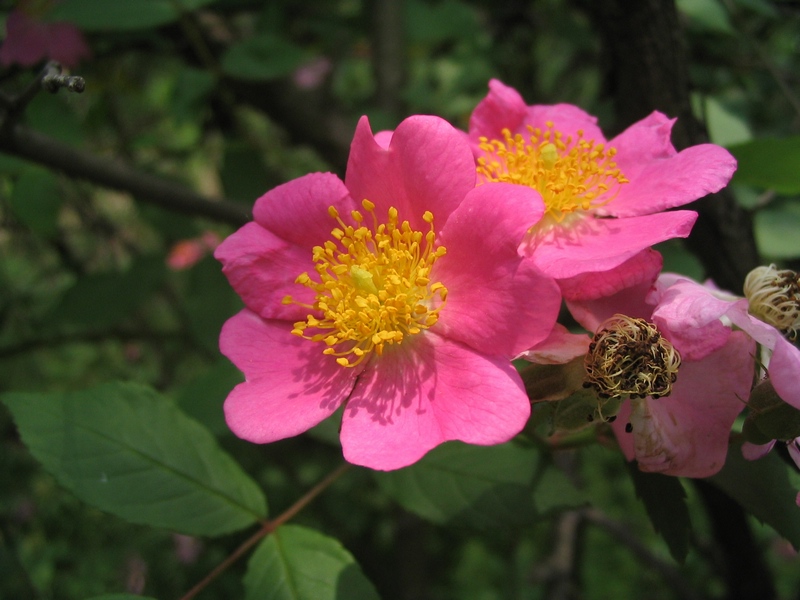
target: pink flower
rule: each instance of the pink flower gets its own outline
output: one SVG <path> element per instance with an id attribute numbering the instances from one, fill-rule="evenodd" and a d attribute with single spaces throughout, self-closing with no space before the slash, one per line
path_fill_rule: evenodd
<path id="1" fill-rule="evenodd" d="M 516 251 L 529 223 L 541 219 L 544 205 L 530 200 L 530 190 L 502 183 L 475 187 L 475 168 L 469 145 L 457 131 L 438 117 L 414 116 L 402 122 L 394 132 L 373 136 L 366 118 L 358 122 L 344 182 L 327 172 L 307 175 L 271 190 L 255 203 L 254 220 L 225 240 L 215 251 L 229 280 L 247 306 L 223 326 L 220 348 L 247 377 L 229 394 L 224 406 L 228 425 L 240 437 L 261 444 L 303 433 L 345 404 L 340 434 L 345 459 L 356 464 L 386 470 L 407 466 L 447 439 L 487 445 L 506 441 L 523 429 L 531 407 L 510 359 L 548 337 L 558 314 L 560 296 L 556 284 Z"/>
<path id="2" fill-rule="evenodd" d="M 625 286 L 627 262 L 652 245 L 668 239 L 687 236 L 696 218 L 693 211 L 667 211 L 719 190 L 728 183 L 736 167 L 735 159 L 723 148 L 710 144 L 694 146 L 677 153 L 670 141 L 670 131 L 674 121 L 656 111 L 608 142 L 596 124 L 596 119 L 575 106 L 564 104 L 527 106 L 518 92 L 496 80 L 491 80 L 489 94 L 477 106 L 470 119 L 469 136 L 477 162 L 481 181 L 507 181 L 531 187 L 541 194 L 547 207 L 542 221 L 529 224 L 531 229 L 522 250 L 532 255 L 539 268 L 559 281 L 590 273 L 604 273 L 620 268 L 623 273 L 613 276 L 615 290 Z M 585 281 L 609 287 L 608 277 Z M 580 294 L 583 288 L 575 288 L 574 293 Z"/>
<path id="3" fill-rule="evenodd" d="M 703 356 L 724 344 L 731 333 L 732 325 L 743 331 L 768 352 L 768 356 L 759 357 L 767 365 L 770 379 L 775 390 L 782 400 L 800 410 L 800 387 L 796 384 L 800 378 L 800 350 L 787 340 L 779 330 L 750 314 L 748 300 L 721 291 L 709 284 L 701 285 L 687 278 L 671 275 L 661 277 L 662 286 L 659 291 L 660 303 L 653 316 L 657 323 L 668 323 L 675 337 L 679 339 L 684 352 L 691 356 Z"/>
<path id="4" fill-rule="evenodd" d="M 219 245 L 220 239 L 218 235 L 212 231 L 206 231 L 198 237 L 179 241 L 172 246 L 166 260 L 168 267 L 175 271 L 191 268 L 205 256 Z"/>
<path id="5" fill-rule="evenodd" d="M 617 311 L 655 323 L 659 332 L 679 352 L 681 360 L 671 394 L 658 398 L 633 398 L 624 402 L 612 426 L 624 454 L 630 460 L 636 459 L 641 470 L 697 478 L 713 475 L 723 466 L 727 452 L 731 426 L 744 407 L 749 394 L 754 372 L 754 342 L 743 331 L 733 331 L 719 321 L 715 298 L 710 294 L 701 297 L 691 293 L 702 286 L 685 279 L 663 274 L 655 286 L 644 281 L 612 296 L 585 302 L 571 303 L 572 312 L 584 326 L 593 330 Z"/>
<path id="6" fill-rule="evenodd" d="M 0 49 L 0 63 L 6 67 L 15 63 L 27 67 L 32 66 L 43 60 L 50 59 L 57 61 L 67 68 L 75 67 L 82 60 L 92 55 L 82 34 L 73 24 L 65 22 L 45 22 L 40 19 L 41 13 L 49 11 L 53 2 L 45 1 L 43 7 L 35 6 L 35 2 L 22 0 L 16 10 L 11 11 L 6 21 L 6 37 Z"/>

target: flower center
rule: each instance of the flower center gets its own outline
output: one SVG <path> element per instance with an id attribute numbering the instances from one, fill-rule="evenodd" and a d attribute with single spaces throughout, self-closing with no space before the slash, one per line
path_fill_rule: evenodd
<path id="1" fill-rule="evenodd" d="M 681 363 L 680 355 L 670 342 L 661 335 L 656 326 L 644 320 L 616 314 L 601 325 L 590 344 L 584 363 L 587 375 L 585 386 L 595 388 L 600 398 L 630 397 L 637 398 L 668 396 L 671 392 Z"/>
<path id="2" fill-rule="evenodd" d="M 361 205 L 372 218 L 372 228 L 363 225 L 364 215 L 356 209 L 351 214 L 358 227 L 345 224 L 334 207 L 329 207 L 329 213 L 340 225 L 332 230 L 334 240 L 313 248 L 313 258 L 319 282 L 302 272 L 295 282 L 315 291 L 316 297 L 312 305 L 302 304 L 317 311 L 317 316 L 309 315 L 305 321 L 295 323 L 292 333 L 309 340 L 326 344 L 323 354 L 335 356 L 337 363 L 344 367 L 355 367 L 373 352 L 381 356 L 386 345 L 401 344 L 408 336 L 417 334 L 435 324 L 446 299 L 447 290 L 441 282 L 431 283 L 430 274 L 434 262 L 447 252 L 443 246 L 436 247 L 432 213 L 426 210 L 422 219 L 430 225 L 428 233 L 413 230 L 407 220 L 398 224 L 398 211 L 392 206 L 388 211 L 388 222 L 379 224 L 371 201 L 364 200 Z M 283 299 L 284 304 L 300 304 L 288 296 Z"/>
<path id="3" fill-rule="evenodd" d="M 553 122 L 547 121 L 545 130 L 528 126 L 529 136 L 527 140 L 520 134 L 512 135 L 508 129 L 502 129 L 503 140 L 489 140 L 485 136 L 479 139 L 480 147 L 485 155 L 477 159 L 477 171 L 485 182 L 505 182 L 526 185 L 535 189 L 542 195 L 546 208 L 545 216 L 552 222 L 560 223 L 569 215 L 577 211 L 586 211 L 603 206 L 615 198 L 620 185 L 628 182 L 613 160 L 616 150 L 583 138 L 583 131 L 578 131 L 575 139 L 553 129 Z"/>
<path id="4" fill-rule="evenodd" d="M 749 311 L 752 315 L 784 332 L 788 332 L 792 340 L 796 339 L 800 325 L 800 276 L 792 270 L 779 270 L 773 265 L 757 267 L 750 272 L 746 278 L 744 286 L 744 293 L 749 303 Z"/>

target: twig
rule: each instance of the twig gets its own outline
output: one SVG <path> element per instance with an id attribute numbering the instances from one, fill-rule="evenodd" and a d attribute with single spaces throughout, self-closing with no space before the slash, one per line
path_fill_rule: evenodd
<path id="1" fill-rule="evenodd" d="M 242 544 L 202 580 L 182 596 L 180 600 L 191 600 L 263 538 L 270 534 L 283 524 L 292 518 L 342 475 L 351 468 L 351 464 L 345 463 L 332 472 L 316 485 L 284 512 L 273 520 L 264 522 L 262 527 Z"/>
<path id="2" fill-rule="evenodd" d="M 582 511 L 582 516 L 586 521 L 603 529 L 615 539 L 628 547 L 639 561 L 657 571 L 668 585 L 684 600 L 702 600 L 701 596 L 696 593 L 683 578 L 678 569 L 658 557 L 644 544 L 632 534 L 629 527 L 622 523 L 614 521 L 596 508 L 587 508 Z"/>
<path id="3" fill-rule="evenodd" d="M 137 171 L 122 163 L 98 157 L 65 144 L 21 125 L 14 125 L 0 135 L 0 151 L 17 156 L 77 178 L 85 179 L 96 184 L 131 193 L 140 201 L 154 204 L 173 211 L 189 215 L 202 216 L 239 226 L 250 220 L 249 210 L 243 206 L 224 200 L 213 200 L 200 195 L 179 184 Z"/>

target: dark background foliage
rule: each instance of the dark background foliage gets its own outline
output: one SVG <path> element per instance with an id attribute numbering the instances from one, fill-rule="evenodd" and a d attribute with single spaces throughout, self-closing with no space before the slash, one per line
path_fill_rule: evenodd
<path id="1" fill-rule="evenodd" d="M 366 113 L 374 130 L 391 129 L 409 113 L 438 114 L 462 129 L 493 76 L 517 88 L 529 103 L 571 102 L 596 115 L 609 137 L 656 109 L 678 118 L 672 139 L 678 148 L 710 140 L 730 148 L 741 161 L 733 186 L 692 206 L 702 215 L 689 241 L 663 244 L 667 268 L 714 280 L 722 287 L 739 292 L 745 273 L 766 260 L 800 268 L 800 91 L 800 2 L 775 0 L 509 0 L 374 0 L 251 1 L 247 0 L 65 0 L 44 18 L 70 20 L 84 32 L 94 55 L 72 72 L 87 80 L 83 94 L 35 92 L 38 68 L 9 67 L 0 74 L 0 392 L 67 392 L 118 379 L 150 385 L 205 426 L 268 494 L 271 513 L 280 514 L 340 463 L 334 424 L 305 436 L 259 448 L 228 434 L 219 407 L 240 375 L 216 350 L 219 328 L 241 305 L 209 255 L 183 271 L 169 268 L 165 260 L 178 243 L 210 231 L 222 238 L 247 220 L 253 200 L 269 188 L 310 171 L 330 170 L 343 175 L 354 125 Z M 772 515 L 757 495 L 745 509 L 773 526 L 763 525 L 730 498 L 761 481 L 744 466 L 712 483 L 647 478 L 626 466 L 603 430 L 576 441 L 575 449 L 454 458 L 498 478 L 489 491 L 454 476 L 452 498 L 442 491 L 448 511 L 426 511 L 426 477 L 445 478 L 440 468 L 381 476 L 353 468 L 293 521 L 340 540 L 385 599 L 450 598 L 799 598 L 800 562 L 785 540 L 797 532 L 795 516 Z M 0 598 L 85 598 L 107 592 L 140 592 L 156 598 L 181 597 L 248 537 L 241 532 L 215 537 L 186 537 L 124 521 L 85 504 L 42 469 L 23 444 L 8 409 L 0 409 Z M 245 558 L 203 590 L 201 598 L 244 598 Z M 493 472 L 516 461 L 533 461 L 533 480 Z"/>

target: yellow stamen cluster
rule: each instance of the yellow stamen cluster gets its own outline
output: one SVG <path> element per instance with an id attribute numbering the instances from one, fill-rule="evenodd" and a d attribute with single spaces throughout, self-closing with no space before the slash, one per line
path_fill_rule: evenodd
<path id="1" fill-rule="evenodd" d="M 318 312 L 317 316 L 309 314 L 306 320 L 294 324 L 293 334 L 326 345 L 322 353 L 336 357 L 336 362 L 343 367 L 355 367 L 373 352 L 380 356 L 387 345 L 400 344 L 408 337 L 434 325 L 446 300 L 447 290 L 441 282 L 430 282 L 431 266 L 447 252 L 443 246 L 436 247 L 432 213 L 426 210 L 422 219 L 430 225 L 428 233 L 413 230 L 408 221 L 398 222 L 398 211 L 393 207 L 388 210 L 388 222 L 379 224 L 371 201 L 364 200 L 361 205 L 372 218 L 372 228 L 364 225 L 364 215 L 357 210 L 350 213 L 357 226 L 346 225 L 332 206 L 328 212 L 339 224 L 332 231 L 332 239 L 312 250 L 318 282 L 305 272 L 298 276 L 296 282 L 314 291 L 317 297 L 312 305 L 303 305 Z M 282 302 L 300 304 L 288 296 Z"/>
<path id="2" fill-rule="evenodd" d="M 552 122 L 547 122 L 545 130 L 528 126 L 529 136 L 526 140 L 522 134 L 512 135 L 508 129 L 502 130 L 503 140 L 490 140 L 485 137 L 480 137 L 480 148 L 485 154 L 477 160 L 477 170 L 484 182 L 505 182 L 526 185 L 540 192 L 546 206 L 545 216 L 559 224 L 571 213 L 598 208 L 613 200 L 618 192 L 619 186 L 628 182 L 613 160 L 617 150 L 583 138 L 583 131 L 578 131 L 575 139 L 554 130 Z"/>
<path id="3" fill-rule="evenodd" d="M 644 398 L 648 396 L 655 398 L 670 395 L 681 361 L 679 354 L 669 341 L 662 337 L 656 326 L 642 319 L 616 314 L 601 325 L 590 344 L 584 363 L 586 374 L 585 387 L 593 387 L 601 398 Z"/>
<path id="4" fill-rule="evenodd" d="M 749 311 L 752 315 L 786 333 L 794 340 L 800 329 L 800 276 L 792 270 L 779 270 L 773 265 L 758 267 L 750 272 L 746 278 L 744 286 L 744 292 L 749 304 Z"/>

